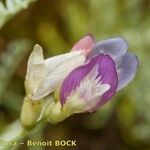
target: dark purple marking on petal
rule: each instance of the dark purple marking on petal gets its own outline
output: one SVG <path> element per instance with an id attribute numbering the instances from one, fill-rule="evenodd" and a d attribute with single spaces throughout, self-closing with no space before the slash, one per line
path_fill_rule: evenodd
<path id="1" fill-rule="evenodd" d="M 127 44 L 126 40 L 122 39 L 124 38 L 119 38 L 120 37 L 116 38 L 113 38 L 97 42 L 96 45 L 92 51 L 88 58 L 90 59 L 97 54 L 101 53 L 102 54 L 107 54 L 113 58 L 114 59 L 118 58 L 126 53 L 128 48 L 128 44 Z"/>
<path id="2" fill-rule="evenodd" d="M 138 66 L 139 62 L 138 64 L 138 58 L 134 55 L 130 53 L 126 53 L 125 55 L 118 59 L 117 59 L 115 63 L 116 63 L 116 67 L 118 76 L 118 84 L 117 91 L 118 91 L 129 84 L 129 82 L 131 82 L 135 76 L 137 71 Z"/>
<path id="3" fill-rule="evenodd" d="M 99 105 L 100 106 L 105 103 L 115 94 L 118 82 L 117 77 L 116 69 L 115 68 L 115 64 L 111 57 L 107 55 L 101 54 L 99 54 L 94 57 L 86 64 L 75 69 L 67 76 L 62 85 L 60 92 L 60 98 L 62 105 L 64 104 L 67 98 L 71 93 L 74 90 L 79 86 L 81 82 L 86 76 L 95 66 L 96 64 L 98 67 L 98 77 L 101 76 L 101 79 L 102 83 L 107 83 L 110 85 L 110 89 L 100 98 L 100 102 L 97 104 L 96 109 Z"/>

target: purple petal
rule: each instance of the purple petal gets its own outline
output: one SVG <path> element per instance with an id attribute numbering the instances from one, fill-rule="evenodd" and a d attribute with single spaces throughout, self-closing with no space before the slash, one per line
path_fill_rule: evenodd
<path id="1" fill-rule="evenodd" d="M 96 108 L 101 106 L 108 102 L 113 96 L 116 92 L 116 91 L 118 84 L 118 79 L 116 70 L 114 61 L 111 59 L 109 59 L 109 62 L 106 58 L 102 63 L 101 61 L 101 68 L 100 66 L 101 72 L 101 74 L 103 83 L 106 83 L 110 85 L 110 89 L 105 93 L 103 95 L 101 98 L 101 99 L 95 108 L 96 110 Z"/>
<path id="2" fill-rule="evenodd" d="M 133 80 L 133 78 L 134 78 L 137 71 L 138 65 L 138 61 L 137 57 L 130 53 L 126 53 L 125 55 L 120 58 L 116 60 L 116 65 L 118 77 L 118 84 L 117 91 L 128 85 L 131 80 Z"/>
<path id="3" fill-rule="evenodd" d="M 96 45 L 91 53 L 89 57 L 89 59 L 96 55 L 97 54 L 101 53 L 103 54 L 107 54 L 113 58 L 114 60 L 125 54 L 127 52 L 128 46 L 127 42 L 122 38 L 111 38 L 113 39 L 104 40 L 97 43 L 96 44 Z"/>
<path id="4" fill-rule="evenodd" d="M 72 91 L 76 89 L 76 86 L 77 88 L 80 84 L 80 83 L 84 78 L 94 67 L 96 63 L 98 58 L 101 59 L 102 55 L 99 55 L 99 58 L 98 55 L 93 58 L 95 59 L 92 59 L 89 63 L 82 66 L 78 67 L 71 72 L 66 78 L 63 83 L 61 89 L 60 100 L 61 98 L 61 103 L 64 104 L 66 99 L 70 94 Z"/>
<path id="5" fill-rule="evenodd" d="M 98 55 L 97 55 L 93 58 L 86 64 L 75 69 L 67 76 L 62 85 L 60 93 L 60 97 L 62 105 L 66 102 L 65 101 L 67 98 L 71 93 L 74 90 L 79 86 L 80 86 L 81 81 L 85 78 L 95 66 L 96 64 L 98 67 L 98 77 L 101 76 L 101 82 L 103 83 L 107 83 L 110 85 L 110 89 L 105 93 L 104 94 L 100 99 L 98 104 L 97 104 L 96 108 L 101 105 L 104 104 L 115 94 L 118 82 L 117 77 L 116 69 L 115 68 L 115 64 L 111 57 L 107 55 L 100 54 Z"/>

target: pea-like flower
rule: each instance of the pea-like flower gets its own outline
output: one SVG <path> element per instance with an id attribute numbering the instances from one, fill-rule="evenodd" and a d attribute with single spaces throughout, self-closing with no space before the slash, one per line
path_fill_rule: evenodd
<path id="1" fill-rule="evenodd" d="M 43 51 L 40 45 L 36 44 L 34 48 L 29 57 L 28 63 L 27 66 L 27 71 L 25 81 L 26 97 L 25 95 L 24 102 L 22 107 L 21 116 L 21 121 L 23 126 L 25 127 L 29 127 L 33 126 L 38 119 L 45 104 L 44 98 L 48 95 L 49 95 L 57 89 L 62 83 L 65 77 L 75 68 L 85 63 L 86 57 L 95 45 L 95 41 L 93 39 L 90 35 L 87 35 L 74 45 L 70 52 L 68 53 L 56 56 L 46 59 L 44 59 L 43 52 Z"/>
<path id="2" fill-rule="evenodd" d="M 27 73 L 25 83 L 26 91 L 26 95 L 25 100 L 23 106 L 21 117 L 22 123 L 25 127 L 30 127 L 35 124 L 36 121 L 42 119 L 55 124 L 63 120 L 71 115 L 75 113 L 92 112 L 105 104 L 110 101 L 117 91 L 128 85 L 130 81 L 132 81 L 136 74 L 138 65 L 138 61 L 137 57 L 132 54 L 127 52 L 128 46 L 127 42 L 121 38 L 114 38 L 102 41 L 95 44 L 95 40 L 91 35 L 87 35 L 74 45 L 70 52 L 66 54 L 60 55 L 50 58 L 44 60 L 42 48 L 38 45 L 35 46 L 34 49 L 29 58 L 27 69 Z M 55 91 L 55 94 L 46 100 L 47 101 L 41 99 Z"/>
<path id="3" fill-rule="evenodd" d="M 63 109 L 71 112 L 72 111 L 75 113 L 88 112 L 92 112 L 107 103 L 114 95 L 118 91 L 124 87 L 128 85 L 128 84 L 134 77 L 137 71 L 138 62 L 137 57 L 132 54 L 127 52 L 128 46 L 127 42 L 121 38 L 114 38 L 106 40 L 97 43 L 89 55 L 85 64 L 78 67 L 73 70 L 65 79 L 62 84 L 60 91 L 60 99 Z"/>

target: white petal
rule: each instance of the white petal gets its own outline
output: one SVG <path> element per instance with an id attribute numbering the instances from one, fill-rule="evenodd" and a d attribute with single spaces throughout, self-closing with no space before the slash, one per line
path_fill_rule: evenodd
<path id="1" fill-rule="evenodd" d="M 93 111 L 93 107 L 94 109 L 99 102 L 100 100 L 100 98 L 104 93 L 110 89 L 110 85 L 108 84 L 101 84 L 101 86 L 100 84 L 98 88 L 97 86 L 97 92 L 89 103 L 88 102 L 86 109 L 85 107 L 85 111 L 93 112 L 91 111 Z"/>
<path id="2" fill-rule="evenodd" d="M 65 54 L 58 55 L 53 57 L 51 57 L 47 59 L 45 59 L 45 64 L 49 74 L 51 72 L 54 70 L 60 65 L 65 62 L 65 61 L 70 60 L 75 57 L 78 57 L 79 55 L 83 55 L 81 51 L 76 52 L 78 51 L 74 52 L 70 52 Z"/>
<path id="3" fill-rule="evenodd" d="M 46 68 L 44 62 L 43 51 L 41 47 L 39 46 L 41 45 L 36 44 L 34 47 L 34 48 L 29 57 L 28 63 L 27 66 L 27 71 L 25 83 L 26 88 L 26 92 L 31 94 L 31 95 L 35 92 L 39 85 L 41 83 L 45 76 L 47 72 L 46 73 Z"/>
<path id="4" fill-rule="evenodd" d="M 97 66 L 95 67 L 94 67 L 92 71 L 85 77 L 83 81 L 81 81 L 80 85 L 74 92 L 80 93 L 79 95 L 82 97 L 84 97 L 85 101 L 89 103 L 93 103 L 92 101 L 97 98 L 99 98 L 100 100 L 100 98 L 106 91 L 110 89 L 110 85 L 108 84 L 106 84 L 99 82 L 101 78 L 102 77 L 96 78 L 98 74 Z"/>
<path id="5" fill-rule="evenodd" d="M 78 51 L 79 52 L 73 52 L 66 54 L 54 57 L 49 59 L 45 61 L 46 66 L 48 69 L 48 74 L 46 78 L 41 84 L 39 88 L 34 95 L 33 98 L 35 100 L 39 99 L 45 96 L 46 96 L 52 92 L 57 88 L 59 87 L 59 86 L 67 75 L 75 68 L 81 65 L 85 62 L 85 57 L 82 53 Z"/>

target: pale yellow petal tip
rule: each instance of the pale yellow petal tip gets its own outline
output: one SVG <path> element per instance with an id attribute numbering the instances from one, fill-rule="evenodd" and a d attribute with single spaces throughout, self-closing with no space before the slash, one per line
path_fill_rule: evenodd
<path id="1" fill-rule="evenodd" d="M 44 60 L 43 51 L 42 47 L 38 44 L 35 44 L 35 45 L 31 54 L 32 62 L 34 64 L 43 64 Z"/>
<path id="2" fill-rule="evenodd" d="M 33 52 L 37 52 L 38 51 L 43 53 L 43 49 L 42 48 L 39 44 L 35 44 L 33 50 Z"/>

